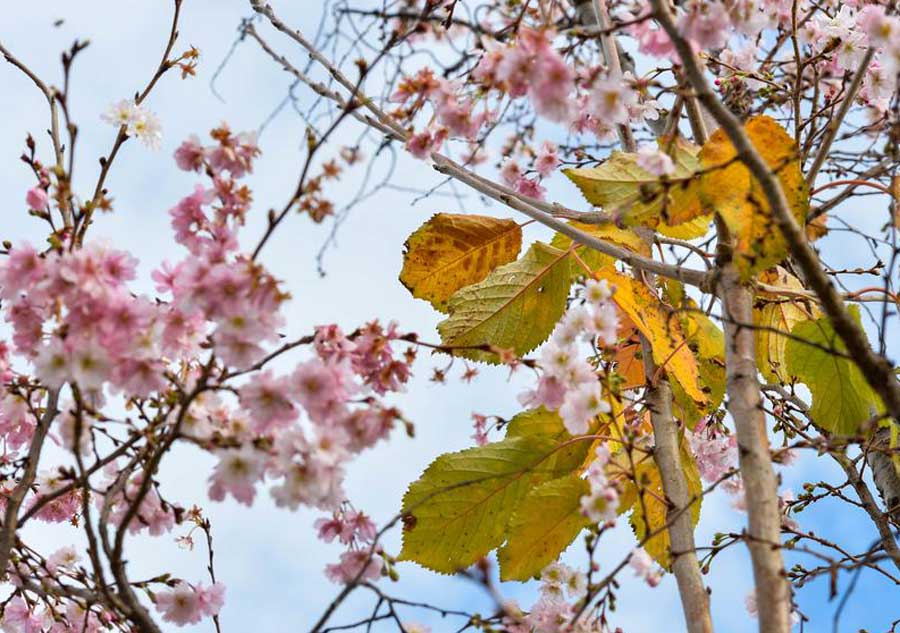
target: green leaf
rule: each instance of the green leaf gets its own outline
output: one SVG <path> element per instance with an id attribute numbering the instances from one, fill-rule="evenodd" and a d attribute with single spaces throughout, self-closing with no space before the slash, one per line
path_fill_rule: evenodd
<path id="1" fill-rule="evenodd" d="M 498 551 L 501 580 L 517 580 L 524 581 L 537 574 L 545 567 L 555 561 L 589 522 L 580 512 L 580 498 L 590 492 L 589 483 L 574 474 L 542 484 L 531 491 L 517 508 L 510 522 L 507 544 Z"/>
<path id="2" fill-rule="evenodd" d="M 404 527 L 401 560 L 413 561 L 436 572 L 453 573 L 472 565 L 506 540 L 508 522 L 527 494 L 538 485 L 576 471 L 584 461 L 584 453 L 559 458 L 559 442 L 544 436 L 522 436 L 504 439 L 500 442 L 443 455 L 432 463 L 419 480 L 411 484 L 403 500 Z"/>
<path id="3" fill-rule="evenodd" d="M 567 439 L 568 434 L 561 418 L 556 412 L 542 407 L 525 411 L 518 414 L 511 419 L 507 425 L 506 438 L 529 436 L 540 436 L 558 440 Z"/>
<path id="4" fill-rule="evenodd" d="M 506 438 L 527 437 L 540 437 L 552 440 L 560 445 L 568 443 L 574 437 L 566 430 L 562 418 L 557 413 L 541 407 L 519 413 L 511 419 L 507 426 Z M 583 462 L 590 450 L 591 446 L 590 442 L 573 442 L 561 448 L 548 458 L 546 466 L 554 468 L 557 463 L 573 464 Z"/>
<path id="5" fill-rule="evenodd" d="M 846 347 L 835 331 L 829 319 L 825 317 L 814 321 L 803 321 L 794 326 L 791 339 L 787 342 L 785 354 L 788 373 L 807 385 L 812 395 L 811 418 L 818 427 L 835 434 L 852 435 L 863 430 L 863 425 L 878 412 L 884 410 L 881 400 L 870 387 L 856 364 L 850 359 L 826 351 L 833 350 L 839 353 L 846 353 Z M 853 319 L 860 324 L 859 307 L 852 305 L 848 309 Z"/>
<path id="6" fill-rule="evenodd" d="M 451 316 L 437 325 L 443 344 L 462 347 L 490 345 L 505 349 L 513 349 L 519 356 L 531 351 L 547 339 L 564 312 L 571 282 L 570 258 L 566 252 L 537 241 L 519 261 L 499 267 L 481 282 L 461 289 L 450 298 L 448 307 Z M 462 349 L 454 353 L 473 359 L 496 363 L 498 359 L 496 354 L 480 350 Z"/>
<path id="7" fill-rule="evenodd" d="M 520 226 L 513 220 L 476 215 L 436 214 L 409 237 L 406 243 L 400 280 L 415 297 L 427 300 L 439 311 L 445 311 L 447 300 L 460 288 L 482 281 L 488 274 L 499 266 L 514 260 L 520 253 L 522 234 Z"/>

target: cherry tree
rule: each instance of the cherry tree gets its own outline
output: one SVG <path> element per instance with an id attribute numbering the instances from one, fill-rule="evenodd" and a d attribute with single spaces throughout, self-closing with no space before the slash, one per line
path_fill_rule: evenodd
<path id="1" fill-rule="evenodd" d="M 9 334 L 0 347 L 3 514 L 0 526 L 0 567 L 7 576 L 0 625 L 9 632 L 159 631 L 208 621 L 219 632 L 227 582 L 216 575 L 211 523 L 203 507 L 230 498 L 248 508 L 264 493 L 288 511 L 308 506 L 322 512 L 309 541 L 339 542 L 345 549 L 323 572 L 337 589 L 311 631 L 370 630 L 377 624 L 410 633 L 427 629 L 399 615 L 398 606 L 440 615 L 451 629 L 542 633 L 618 631 L 616 597 L 622 575 L 637 576 L 651 593 L 667 573 L 674 576 L 684 617 L 677 628 L 698 633 L 717 629 L 710 607 L 719 597 L 706 576 L 725 550 L 742 550 L 751 562 L 754 590 L 743 605 L 766 633 L 786 632 L 810 619 L 795 590 L 820 577 L 848 580 L 833 626 L 863 572 L 900 585 L 900 473 L 897 456 L 900 387 L 891 354 L 897 314 L 900 21 L 895 3 L 714 0 L 404 0 L 327 2 L 318 32 L 299 31 L 263 0 L 250 0 L 234 46 L 257 46 L 293 82 L 286 101 L 303 117 L 304 160 L 283 202 L 253 199 L 248 178 L 262 150 L 256 136 L 220 125 L 182 141 L 171 167 L 196 174 L 197 184 L 168 212 L 181 260 L 150 262 L 156 295 L 137 294 L 134 255 L 92 238 L 91 228 L 115 207 L 106 181 L 125 142 L 159 148 L 163 126 L 151 109 L 154 87 L 178 74 L 190 81 L 201 55 L 179 38 L 182 0 L 175 0 L 172 24 L 158 68 L 134 96 L 115 102 L 94 121 L 75 121 L 70 114 L 70 72 L 86 43 L 77 42 L 63 54 L 61 87 L 46 82 L 0 40 L 0 53 L 47 99 L 48 135 L 26 139 L 22 158 L 34 185 L 9 200 L 45 228 L 45 242 L 6 241 L 0 262 L 0 299 Z M 400 283 L 441 315 L 435 332 L 417 332 L 374 320 L 346 333 L 333 323 L 297 335 L 281 315 L 295 288 L 266 269 L 266 244 L 291 222 L 332 223 L 334 233 L 380 188 L 398 186 L 432 210 L 398 252 Z M 528 390 L 509 394 L 521 407 L 511 419 L 474 410 L 473 447 L 441 455 L 396 498 L 396 515 L 379 523 L 348 499 L 342 482 L 356 455 L 415 426 L 393 403 L 390 395 L 417 385 L 411 374 L 418 355 L 434 364 L 432 380 L 469 383 L 488 370 L 527 377 Z M 209 564 L 194 577 L 135 578 L 128 568 L 129 535 L 146 534 L 171 541 L 177 525 L 205 538 Z M 474 580 L 494 602 L 489 613 L 394 595 L 389 585 L 413 565 Z M 159 481 L 169 453 L 183 443 L 215 456 L 206 499 L 179 499 Z M 868 519 L 867 546 L 824 538 L 803 523 L 804 512 L 827 503 Z M 114 136 L 91 191 L 73 185 L 79 125 L 110 125 Z M 707 499 L 723 496 L 741 511 L 741 521 L 705 543 L 694 534 Z M 781 481 L 798 458 L 833 464 L 837 479 L 806 482 L 795 495 Z M 29 544 L 24 527 L 34 520 L 58 525 L 61 548 L 47 552 Z M 434 168 L 440 183 L 424 190 L 396 168 L 398 156 Z M 445 213 L 435 202 L 443 190 L 471 192 L 471 212 Z M 540 587 L 534 604 L 517 604 L 505 595 L 509 583 L 531 581 Z M 374 599 L 368 618 L 348 619 L 344 603 L 359 591 Z M 627 524 L 634 536 L 628 551 L 608 549 L 609 532 Z M 360 187 L 350 206 L 336 207 L 334 191 L 349 184 Z M 566 205 L 550 196 L 559 186 L 580 192 L 581 203 Z M 262 235 L 246 230 L 249 213 L 267 218 Z M 347 128 L 358 134 L 358 144 L 341 147 L 336 133 Z M 392 530 L 403 533 L 399 552 L 382 544 Z M 346 174 L 362 164 L 370 168 L 360 184 Z M 851 245 L 854 268 L 834 267 Z M 371 170 L 387 160 L 387 174 L 378 182 Z"/>

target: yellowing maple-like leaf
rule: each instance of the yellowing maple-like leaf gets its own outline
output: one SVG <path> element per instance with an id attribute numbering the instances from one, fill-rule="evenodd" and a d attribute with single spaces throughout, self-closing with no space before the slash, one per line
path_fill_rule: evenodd
<path id="1" fill-rule="evenodd" d="M 589 441 L 564 444 L 571 439 L 554 419 L 555 414 L 540 410 L 524 414 L 528 418 L 515 423 L 516 433 L 499 442 L 442 455 L 431 464 L 417 481 L 411 484 L 403 500 L 404 531 L 400 559 L 411 561 L 438 572 L 453 573 L 469 566 L 508 540 L 508 522 L 529 493 L 541 484 L 577 472 L 584 461 Z"/>
<path id="2" fill-rule="evenodd" d="M 857 365 L 850 359 L 839 354 L 846 354 L 846 348 L 827 316 L 814 321 L 801 321 L 792 328 L 792 338 L 788 340 L 785 348 L 786 372 L 806 384 L 812 396 L 812 405 L 809 412 L 812 420 L 819 427 L 834 434 L 853 435 L 865 430 L 864 424 L 884 408 L 878 396 L 871 388 Z M 848 308 L 853 319 L 860 323 L 859 307 L 854 305 Z"/>
<path id="3" fill-rule="evenodd" d="M 409 237 L 405 245 L 404 259 L 400 280 L 415 297 L 427 300 L 438 310 L 445 311 L 447 300 L 459 289 L 482 280 L 497 267 L 516 259 L 521 249 L 522 232 L 520 226 L 513 220 L 474 215 L 436 214 Z"/>
<path id="4" fill-rule="evenodd" d="M 675 167 L 674 173 L 663 179 L 641 168 L 637 162 L 638 156 L 634 153 L 613 152 L 609 158 L 597 167 L 564 170 L 564 172 L 581 191 L 588 202 L 599 207 L 624 224 L 647 226 L 672 237 L 691 239 L 705 234 L 710 220 L 709 213 L 704 207 L 698 193 L 700 163 L 698 157 L 699 148 L 677 136 L 673 141 L 661 138 L 659 146 L 672 157 Z"/>
<path id="5" fill-rule="evenodd" d="M 700 181 L 699 194 L 704 203 L 718 212 L 732 233 L 735 243 L 735 264 L 745 282 L 751 279 L 757 272 L 768 268 L 781 261 L 787 253 L 787 245 L 775 222 L 769 205 L 759 183 L 737 157 L 736 150 L 723 130 L 718 129 L 705 144 L 698 155 L 705 173 Z M 767 164 L 776 174 L 796 220 L 804 227 L 809 204 L 809 191 L 801 170 L 798 151 L 793 139 L 775 120 L 766 116 L 755 116 L 746 123 L 745 130 L 752 144 Z"/>
<path id="6" fill-rule="evenodd" d="M 658 299 L 644 283 L 613 271 L 603 271 L 600 275 L 617 288 L 611 298 L 629 318 L 635 326 L 650 342 L 653 352 L 654 361 L 679 383 L 684 392 L 697 403 L 708 403 L 708 397 L 700 383 L 698 365 L 685 337 L 680 319 L 671 313 L 670 309 Z"/>
<path id="7" fill-rule="evenodd" d="M 566 252 L 537 241 L 520 260 L 498 267 L 482 281 L 461 289 L 452 296 L 448 303 L 449 317 L 437 325 L 444 344 L 462 348 L 455 353 L 469 358 L 491 362 L 498 362 L 497 354 L 464 348 L 475 346 L 490 345 L 505 349 L 512 349 L 518 354 L 525 354 L 546 340 L 564 312 L 571 282 L 571 256 Z"/>
<path id="8" fill-rule="evenodd" d="M 541 484 L 528 493 L 516 509 L 510 521 L 507 542 L 498 552 L 501 580 L 527 580 L 555 561 L 589 522 L 580 512 L 580 498 L 591 491 L 588 482 L 574 474 Z"/>
<path id="9" fill-rule="evenodd" d="M 814 320 L 819 317 L 820 312 L 815 303 L 802 297 L 758 291 L 755 298 L 753 313 L 754 323 L 759 328 L 755 331 L 757 364 L 762 375 L 768 383 L 783 383 L 790 380 L 785 364 L 785 352 L 790 334 L 794 326 L 803 321 Z M 789 291 L 804 290 L 803 284 L 795 277 L 779 266 L 760 274 L 759 280 L 765 284 L 782 288 Z"/>

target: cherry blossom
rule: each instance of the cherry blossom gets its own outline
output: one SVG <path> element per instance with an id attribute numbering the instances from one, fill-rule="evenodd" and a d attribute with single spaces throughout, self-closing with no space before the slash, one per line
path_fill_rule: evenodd
<path id="1" fill-rule="evenodd" d="M 133 100 L 123 99 L 111 105 L 102 118 L 106 122 L 116 126 L 123 127 L 128 135 L 138 138 L 144 145 L 151 149 L 159 149 L 162 137 L 162 131 L 160 121 L 154 114 L 137 103 Z"/>

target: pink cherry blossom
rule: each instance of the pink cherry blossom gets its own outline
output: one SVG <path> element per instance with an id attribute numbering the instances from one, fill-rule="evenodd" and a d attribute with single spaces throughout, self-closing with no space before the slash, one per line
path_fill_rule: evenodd
<path id="1" fill-rule="evenodd" d="M 255 429 L 259 434 L 264 434 L 276 428 L 285 426 L 298 417 L 298 412 L 288 395 L 291 389 L 290 380 L 286 377 L 276 377 L 269 369 L 255 375 L 248 384 L 240 388 L 240 400 L 242 405 L 249 413 Z"/>
<path id="2" fill-rule="evenodd" d="M 522 176 L 515 183 L 514 188 L 517 193 L 527 197 L 539 200 L 543 200 L 547 190 L 542 186 L 538 180 L 529 178 Z"/>
<path id="3" fill-rule="evenodd" d="M 29 209 L 39 211 L 45 211 L 49 205 L 49 198 L 45 189 L 38 187 L 34 187 L 27 192 L 26 197 L 26 203 Z"/>
<path id="4" fill-rule="evenodd" d="M 189 585 L 183 582 L 178 582 L 170 589 L 157 592 L 155 598 L 156 608 L 162 615 L 163 620 L 179 626 L 190 624 L 195 624 L 201 621 L 204 615 L 204 609 L 198 593 Z"/>
<path id="5" fill-rule="evenodd" d="M 231 494 L 238 502 L 250 506 L 255 498 L 256 486 L 263 478 L 267 460 L 265 452 L 249 444 L 237 449 L 226 449 L 219 452 L 219 462 L 210 477 L 209 497 L 217 501 L 223 501 L 227 494 Z"/>
<path id="6" fill-rule="evenodd" d="M 341 555 L 339 563 L 326 566 L 326 574 L 332 582 L 345 584 L 358 579 L 362 581 L 369 581 L 376 580 L 381 574 L 383 562 L 379 555 L 366 548 L 359 550 L 348 550 Z"/>
<path id="7" fill-rule="evenodd" d="M 535 158 L 534 165 L 536 171 L 543 177 L 549 176 L 560 164 L 560 160 L 558 154 L 558 146 L 548 141 L 543 143 Z"/>
<path id="8" fill-rule="evenodd" d="M 681 33 L 701 48 L 708 49 L 716 49 L 724 47 L 728 39 L 730 22 L 727 7 L 718 0 L 690 0 L 684 4 L 684 12 L 679 19 L 677 25 Z"/>

